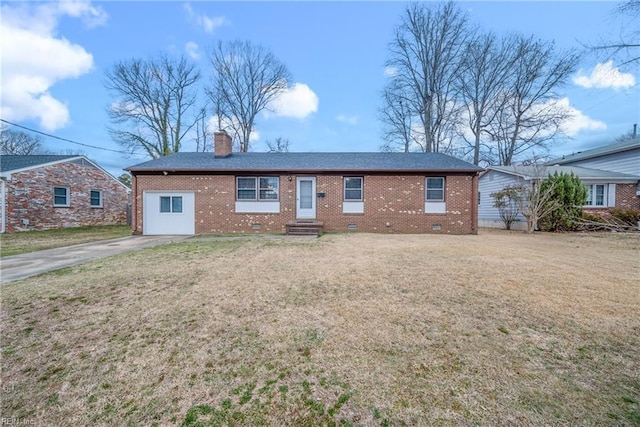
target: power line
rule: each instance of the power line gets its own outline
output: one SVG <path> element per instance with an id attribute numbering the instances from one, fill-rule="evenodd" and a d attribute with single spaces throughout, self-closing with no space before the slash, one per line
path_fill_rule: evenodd
<path id="1" fill-rule="evenodd" d="M 42 135 L 59 140 L 86 147 L 107 151 L 113 152 L 121 154 L 131 154 L 125 151 L 115 150 L 106 148 L 87 144 L 60 137 L 43 132 L 33 129 L 8 121 L 4 119 L 0 119 L 1 122 L 35 133 Z"/>

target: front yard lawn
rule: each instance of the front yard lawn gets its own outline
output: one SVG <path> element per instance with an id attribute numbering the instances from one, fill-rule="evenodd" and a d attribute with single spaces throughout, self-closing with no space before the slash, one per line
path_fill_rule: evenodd
<path id="1" fill-rule="evenodd" d="M 109 225 L 107 226 L 96 226 L 76 227 L 39 231 L 32 231 L 13 233 L 6 233 L 0 234 L 0 257 L 8 256 L 41 250 L 67 246 L 101 240 L 123 237 L 131 235 L 131 227 L 127 225 Z"/>
<path id="2" fill-rule="evenodd" d="M 196 239 L 99 260 L 75 267 L 2 285 L 1 302 L 2 340 L 2 416 L 42 425 L 366 425 L 592 425 L 631 426 L 640 424 L 640 263 L 640 234 L 535 234 L 483 231 L 479 236 L 330 234 L 316 240 L 274 239 L 220 241 Z"/>

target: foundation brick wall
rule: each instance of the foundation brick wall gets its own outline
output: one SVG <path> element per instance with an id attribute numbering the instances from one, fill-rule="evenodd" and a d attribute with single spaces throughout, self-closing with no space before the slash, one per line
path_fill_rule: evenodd
<path id="1" fill-rule="evenodd" d="M 324 230 L 330 232 L 342 232 L 354 227 L 358 231 L 388 233 L 422 233 L 475 234 L 477 230 L 477 213 L 475 204 L 477 195 L 477 177 L 466 174 L 446 176 L 445 192 L 446 214 L 425 214 L 425 175 L 342 175 L 316 174 L 316 181 L 316 192 L 326 194 L 321 198 L 316 198 L 317 206 L 316 218 L 324 223 Z M 232 175 L 134 175 L 134 199 L 133 230 L 136 235 L 143 232 L 143 191 L 193 191 L 195 195 L 195 230 L 196 234 L 219 233 L 252 233 L 261 232 L 284 233 L 287 222 L 296 219 L 296 175 L 280 175 L 279 180 L 280 214 L 257 214 L 235 213 L 235 196 L 236 177 Z M 344 176 L 363 176 L 364 214 L 346 214 L 342 212 Z"/>
<path id="2" fill-rule="evenodd" d="M 49 229 L 93 225 L 127 224 L 126 212 L 129 197 L 126 189 L 103 171 L 92 166 L 69 163 L 58 163 L 11 174 L 11 179 L 6 182 L 6 232 Z M 70 207 L 54 207 L 54 187 L 68 187 Z M 103 208 L 91 208 L 90 203 L 90 190 L 102 190 Z M 28 225 L 23 224 L 23 220 L 28 220 Z"/>
<path id="3" fill-rule="evenodd" d="M 636 184 L 616 184 L 615 207 L 622 209 L 627 209 L 640 210 L 640 196 L 636 196 L 637 188 Z M 609 212 L 612 207 L 599 207 L 583 207 L 584 212 L 594 215 L 604 216 L 605 217 L 609 216 Z"/>
<path id="4" fill-rule="evenodd" d="M 636 195 L 637 191 L 637 184 L 616 184 L 616 207 L 624 209 L 629 209 L 640 210 L 640 196 Z"/>

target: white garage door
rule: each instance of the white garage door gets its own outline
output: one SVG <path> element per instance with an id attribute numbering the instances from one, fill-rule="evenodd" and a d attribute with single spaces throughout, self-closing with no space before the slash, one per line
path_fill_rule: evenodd
<path id="1" fill-rule="evenodd" d="M 143 223 L 143 234 L 148 235 L 162 235 L 166 234 L 187 235 L 195 234 L 195 200 L 193 192 L 155 192 L 144 192 L 144 196 L 143 208 L 144 212 Z"/>

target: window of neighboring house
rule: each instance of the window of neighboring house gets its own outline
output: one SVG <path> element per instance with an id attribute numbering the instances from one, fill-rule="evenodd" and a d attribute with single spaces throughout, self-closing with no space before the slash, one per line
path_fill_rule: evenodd
<path id="1" fill-rule="evenodd" d="M 54 206 L 59 207 L 66 207 L 70 206 L 69 199 L 69 188 L 65 187 L 54 187 Z"/>
<path id="2" fill-rule="evenodd" d="M 160 196 L 160 213 L 182 213 L 182 196 Z"/>
<path id="3" fill-rule="evenodd" d="M 590 184 L 585 186 L 587 189 L 587 197 L 586 206 L 606 206 L 606 196 L 607 184 Z"/>
<path id="4" fill-rule="evenodd" d="M 279 177 L 237 177 L 237 190 L 236 197 L 238 201 L 278 201 L 279 196 Z"/>
<path id="5" fill-rule="evenodd" d="M 426 202 L 444 202 L 444 193 L 445 177 L 426 177 Z"/>
<path id="6" fill-rule="evenodd" d="M 363 177 L 344 177 L 344 201 L 363 201 Z"/>
<path id="7" fill-rule="evenodd" d="M 90 193 L 90 203 L 91 207 L 96 208 L 102 208 L 103 206 L 102 191 L 96 190 L 91 190 Z"/>

